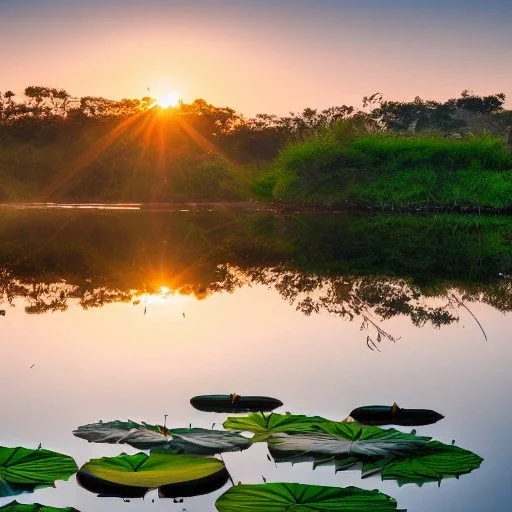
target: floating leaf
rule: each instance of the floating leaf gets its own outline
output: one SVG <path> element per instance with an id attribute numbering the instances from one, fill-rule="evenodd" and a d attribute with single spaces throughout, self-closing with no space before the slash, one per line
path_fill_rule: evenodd
<path id="1" fill-rule="evenodd" d="M 383 456 L 372 456 L 356 453 L 352 451 L 348 453 L 329 454 L 327 448 L 323 453 L 314 447 L 316 451 L 300 450 L 280 450 L 277 443 L 277 450 L 270 441 L 269 448 L 272 456 L 277 463 L 296 463 L 313 461 L 314 467 L 329 465 L 334 465 L 336 473 L 360 465 L 363 478 L 380 472 L 383 480 L 392 479 L 397 480 L 398 484 L 415 483 L 419 485 L 433 481 L 440 482 L 443 478 L 454 477 L 471 472 L 479 467 L 483 459 L 471 452 L 452 445 L 447 445 L 432 440 L 418 450 L 406 453 Z M 294 437 L 307 437 L 299 434 L 299 436 L 289 436 L 291 444 Z M 299 440 L 293 447 L 297 448 L 302 441 Z M 310 448 L 306 444 L 305 448 Z"/>
<path id="2" fill-rule="evenodd" d="M 215 505 L 219 512 L 358 512 L 365 512 L 369 510 L 373 512 L 386 512 L 397 511 L 397 505 L 396 500 L 376 490 L 365 490 L 354 487 L 341 488 L 299 484 L 295 483 L 271 483 L 260 485 L 240 485 L 232 487 L 216 500 Z"/>
<path id="3" fill-rule="evenodd" d="M 191 455 L 177 455 L 157 452 L 149 455 L 142 453 L 132 455 L 122 454 L 115 457 L 106 457 L 99 459 L 93 459 L 80 468 L 77 477 L 80 484 L 89 490 L 105 495 L 136 496 L 143 496 L 149 489 L 167 485 L 179 485 L 184 484 L 189 487 L 196 485 L 200 486 L 206 484 L 210 479 L 217 480 L 227 475 L 224 463 L 218 459 Z"/>
<path id="4" fill-rule="evenodd" d="M 81 426 L 72 433 L 76 436 L 85 439 L 90 442 L 120 444 L 127 444 L 138 449 L 152 449 L 163 450 L 173 453 L 183 453 L 203 455 L 212 455 L 219 453 L 242 450 L 247 448 L 251 445 L 251 441 L 237 432 L 212 430 L 197 428 L 187 428 L 168 429 L 160 426 L 143 423 L 139 424 L 130 420 L 126 422 L 118 421 L 102 422 Z"/>
<path id="5" fill-rule="evenodd" d="M 470 472 L 480 467 L 483 459 L 472 452 L 453 445 L 447 445 L 433 440 L 425 446 L 422 451 L 417 454 L 391 458 L 384 458 L 373 463 L 369 462 L 363 464 L 362 475 L 366 476 L 380 471 L 383 480 L 397 480 L 397 484 L 415 483 L 419 485 L 428 482 L 440 482 L 443 478 L 456 477 Z"/>
<path id="6" fill-rule="evenodd" d="M 367 425 L 387 425 L 392 424 L 406 426 L 416 426 L 433 424 L 445 417 L 433 410 L 425 409 L 407 409 L 399 407 L 395 403 L 391 406 L 383 406 L 379 405 L 365 406 L 354 409 L 349 415 L 358 422 Z"/>
<path id="7" fill-rule="evenodd" d="M 283 405 L 281 401 L 273 397 L 259 396 L 241 396 L 234 393 L 228 395 L 202 395 L 193 397 L 190 401 L 191 405 L 195 408 L 202 411 L 209 412 L 230 413 L 241 412 L 260 411 L 264 412 L 271 411 Z"/>
<path id="8" fill-rule="evenodd" d="M 394 432 L 387 437 L 363 440 L 353 440 L 342 437 L 330 435 L 325 433 L 297 434 L 291 435 L 282 433 L 273 435 L 268 441 L 269 446 L 272 450 L 294 452 L 302 454 L 308 453 L 314 455 L 330 455 L 334 456 L 347 454 L 386 457 L 421 451 L 430 438 L 424 438 L 418 437 L 414 439 L 402 438 Z"/>
<path id="9" fill-rule="evenodd" d="M 130 420 L 126 421 L 121 421 L 118 420 L 109 422 L 101 422 L 80 426 L 72 434 L 90 442 L 120 444 L 125 443 L 140 449 L 147 449 L 168 443 L 170 438 L 161 427 L 144 423 L 137 423 Z"/>
<path id="10" fill-rule="evenodd" d="M 9 448 L 0 446 L 0 496 L 7 496 L 19 494 L 25 492 L 32 492 L 36 489 L 43 487 L 54 486 L 55 480 L 66 480 L 78 470 L 77 465 L 71 457 L 44 449 L 29 449 L 21 447 Z"/>
<path id="11" fill-rule="evenodd" d="M 0 508 L 0 512 L 79 512 L 74 508 L 70 507 L 62 508 L 58 508 L 49 506 L 45 506 L 40 504 L 22 504 L 14 501 Z"/>
<path id="12" fill-rule="evenodd" d="M 175 429 L 171 430 L 172 440 L 166 445 L 161 446 L 156 449 L 161 450 L 167 450 L 173 453 L 183 453 L 203 455 L 213 455 L 219 453 L 245 450 L 252 444 L 251 440 L 239 434 L 238 432 L 213 430 L 194 428 L 196 429 Z"/>
<path id="13" fill-rule="evenodd" d="M 267 416 L 261 413 L 254 413 L 244 417 L 229 417 L 223 424 L 224 428 L 245 431 L 253 432 L 257 435 L 253 438 L 253 442 L 265 440 L 273 434 L 278 432 L 291 434 L 298 433 L 306 433 L 314 431 L 320 431 L 320 425 L 330 421 L 320 417 L 311 417 L 303 415 L 284 415 L 272 413 Z"/>

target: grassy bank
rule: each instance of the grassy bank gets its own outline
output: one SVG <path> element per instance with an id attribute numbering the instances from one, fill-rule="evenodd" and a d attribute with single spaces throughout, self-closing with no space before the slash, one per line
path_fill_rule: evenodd
<path id="1" fill-rule="evenodd" d="M 485 135 L 451 139 L 443 136 L 395 135 L 389 133 L 367 134 L 344 123 L 287 145 L 273 161 L 249 163 L 239 158 L 219 140 L 214 144 L 173 119 L 141 118 L 119 128 L 118 121 L 85 122 L 71 130 L 56 128 L 44 136 L 19 138 L 0 132 L 0 201 L 154 202 L 243 201 L 257 199 L 320 209 L 349 208 L 392 210 L 438 209 L 468 211 L 487 210 L 512 211 L 512 154 L 502 139 Z"/>
<path id="2" fill-rule="evenodd" d="M 320 205 L 372 208 L 419 207 L 473 208 L 512 209 L 512 154 L 502 139 L 488 136 L 474 136 L 462 139 L 454 139 L 436 136 L 399 136 L 387 134 L 375 134 L 363 136 L 349 141 L 340 141 L 328 133 L 288 145 L 274 162 L 269 172 L 260 177 L 254 189 L 260 196 L 281 201 Z"/>

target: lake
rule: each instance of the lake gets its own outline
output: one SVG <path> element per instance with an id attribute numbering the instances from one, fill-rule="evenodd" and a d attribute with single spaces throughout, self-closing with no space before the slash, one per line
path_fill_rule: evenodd
<path id="1" fill-rule="evenodd" d="M 510 511 L 512 474 L 508 433 L 512 426 L 510 407 L 512 299 L 512 219 L 504 217 L 450 216 L 378 216 L 288 213 L 277 215 L 256 209 L 204 208 L 195 207 L 150 211 L 120 204 L 116 209 L 52 208 L 4 208 L 0 210 L 0 304 L 1 362 L 0 386 L 3 391 L 1 446 L 46 447 L 69 455 L 81 466 L 91 458 L 139 452 L 126 445 L 91 444 L 71 434 L 80 425 L 114 419 L 163 424 L 165 414 L 168 427 L 220 428 L 228 414 L 198 412 L 188 403 L 192 396 L 204 394 L 268 395 L 279 398 L 285 405 L 275 412 L 314 415 L 342 421 L 357 406 L 377 404 L 434 409 L 446 417 L 433 425 L 415 427 L 418 433 L 474 452 L 485 460 L 469 474 L 419 486 L 371 477 L 362 479 L 360 470 L 334 472 L 333 466 L 312 468 L 312 463 L 276 463 L 268 458 L 267 443 L 256 443 L 246 451 L 222 454 L 235 483 L 287 482 L 377 489 L 397 499 L 399 508 L 414 512 Z M 143 499 L 98 498 L 71 479 L 15 498 L 22 503 L 38 503 L 87 511 L 140 510 L 215 511 L 214 502 L 231 484 L 215 492 L 176 503 L 152 491 Z M 14 498 L 0 498 L 1 507 Z M 412 427 L 395 427 L 408 433 Z"/>

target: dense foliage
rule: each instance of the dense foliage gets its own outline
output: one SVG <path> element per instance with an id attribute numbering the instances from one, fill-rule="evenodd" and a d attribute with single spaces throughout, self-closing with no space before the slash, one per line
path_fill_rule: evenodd
<path id="1" fill-rule="evenodd" d="M 227 107 L 216 107 L 201 99 L 162 110 L 152 98 L 112 100 L 99 97 L 74 98 L 65 90 L 39 86 L 26 87 L 21 101 L 11 90 L 0 94 L 0 201 L 126 201 L 149 202 L 190 201 L 236 201 L 256 198 L 345 207 L 435 206 L 461 208 L 484 207 L 510 209 L 512 157 L 506 141 L 510 138 L 511 112 L 503 109 L 505 97 L 502 93 L 482 97 L 465 90 L 461 96 L 442 103 L 418 98 L 411 102 L 386 101 L 379 93 L 363 98 L 363 109 L 342 105 L 320 110 L 310 108 L 285 116 L 262 114 L 247 118 Z"/>

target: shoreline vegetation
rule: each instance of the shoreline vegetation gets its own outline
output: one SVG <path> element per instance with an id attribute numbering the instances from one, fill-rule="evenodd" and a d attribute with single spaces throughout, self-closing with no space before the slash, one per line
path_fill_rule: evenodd
<path id="1" fill-rule="evenodd" d="M 137 203 L 144 208 L 213 203 L 241 204 L 274 212 L 329 212 L 349 210 L 406 213 L 447 213 L 512 214 L 512 111 L 504 110 L 505 95 L 478 96 L 469 91 L 445 102 L 416 99 L 411 102 L 386 101 L 379 93 L 363 98 L 362 109 L 343 105 L 321 110 L 309 109 L 281 117 L 263 114 L 248 119 L 229 108 L 219 108 L 200 100 L 166 109 L 159 108 L 152 98 L 115 100 L 93 97 L 74 98 L 64 90 L 30 85 L 19 102 L 13 92 L 0 93 L 0 203 Z"/>

